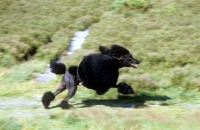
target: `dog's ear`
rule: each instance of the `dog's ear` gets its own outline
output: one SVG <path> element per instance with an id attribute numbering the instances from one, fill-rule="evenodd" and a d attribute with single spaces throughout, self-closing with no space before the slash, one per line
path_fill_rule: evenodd
<path id="1" fill-rule="evenodd" d="M 115 44 L 111 46 L 111 53 L 113 54 L 124 55 L 129 54 L 129 51 L 125 48 L 121 46 L 117 45 L 115 45 Z"/>
<path id="2" fill-rule="evenodd" d="M 108 54 L 110 51 L 107 47 L 103 46 L 99 46 L 99 51 L 103 54 Z"/>

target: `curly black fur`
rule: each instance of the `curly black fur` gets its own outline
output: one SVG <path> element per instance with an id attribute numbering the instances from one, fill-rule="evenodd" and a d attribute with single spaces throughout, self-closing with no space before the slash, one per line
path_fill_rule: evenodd
<path id="1" fill-rule="evenodd" d="M 70 66 L 68 69 L 69 73 L 73 75 L 77 75 L 77 68 L 79 67 L 75 66 Z"/>
<path id="2" fill-rule="evenodd" d="M 102 46 L 99 47 L 99 50 L 101 53 L 90 54 L 90 55 L 84 57 L 78 67 L 78 71 L 80 78 L 83 82 L 83 86 L 87 87 L 87 88 L 95 90 L 97 93 L 101 95 L 105 93 L 109 88 L 118 86 L 116 85 L 118 78 L 119 74 L 118 72 L 119 68 L 126 67 L 130 67 L 137 68 L 136 64 L 138 64 L 141 62 L 135 59 L 134 59 L 127 49 L 121 46 L 117 45 L 112 45 L 110 49 L 106 47 Z M 131 92 L 127 91 L 128 95 Z"/>
<path id="3" fill-rule="evenodd" d="M 54 61 L 50 62 L 50 64 L 51 72 L 57 74 L 65 74 L 66 68 L 66 67 L 63 63 L 55 62 L 57 61 Z"/>
<path id="4" fill-rule="evenodd" d="M 53 93 L 49 91 L 47 92 L 45 92 L 42 98 L 42 102 L 45 108 L 48 109 L 51 101 L 55 99 L 55 97 Z"/>
<path id="5" fill-rule="evenodd" d="M 124 95 L 129 94 L 135 94 L 135 93 L 132 88 L 132 87 L 128 85 L 124 82 L 122 82 L 117 85 L 118 89 L 118 92 L 124 94 Z"/>

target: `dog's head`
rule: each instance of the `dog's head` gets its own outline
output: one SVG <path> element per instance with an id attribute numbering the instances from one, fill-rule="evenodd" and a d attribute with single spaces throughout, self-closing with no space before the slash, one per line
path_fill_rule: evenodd
<path id="1" fill-rule="evenodd" d="M 117 45 L 113 45 L 112 44 L 111 49 L 105 48 L 107 47 L 100 46 L 99 49 L 102 54 L 105 54 L 110 56 L 115 59 L 119 61 L 119 65 L 120 69 L 122 67 L 130 67 L 137 68 L 137 64 L 141 63 L 140 62 L 140 61 L 134 58 L 133 57 L 131 53 L 125 48 L 121 46 Z"/>

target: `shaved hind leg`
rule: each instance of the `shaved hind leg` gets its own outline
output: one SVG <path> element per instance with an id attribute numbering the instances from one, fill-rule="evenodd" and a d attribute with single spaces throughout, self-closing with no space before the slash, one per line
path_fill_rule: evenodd
<path id="1" fill-rule="evenodd" d="M 60 107 L 64 109 L 66 109 L 70 108 L 70 105 L 68 104 L 68 100 L 75 95 L 77 88 L 77 86 L 72 84 L 67 84 L 69 85 L 68 88 L 68 93 L 64 100 L 59 104 Z"/>
<path id="2" fill-rule="evenodd" d="M 63 80 L 63 77 L 62 80 L 56 91 L 53 93 L 51 91 L 45 92 L 42 98 L 42 102 L 45 108 L 48 109 L 51 101 L 55 99 L 55 96 L 62 92 L 66 89 L 66 86 Z"/>
<path id="3" fill-rule="evenodd" d="M 62 78 L 61 84 L 58 86 L 57 90 L 53 93 L 49 91 L 44 93 L 43 97 L 42 98 L 42 102 L 45 108 L 49 109 L 50 102 L 53 100 L 54 100 L 55 96 L 59 94 L 65 90 L 68 89 L 68 93 L 66 97 L 61 103 L 56 106 L 61 107 L 64 109 L 69 108 L 69 107 L 68 103 L 67 103 L 70 98 L 73 97 L 76 92 L 77 88 L 77 85 L 75 81 L 75 76 L 68 73 L 68 72 L 67 70 L 65 74 Z"/>
<path id="4" fill-rule="evenodd" d="M 56 106 L 58 106 L 64 109 L 66 109 L 70 108 L 70 105 L 68 104 L 68 100 L 74 96 L 77 90 L 77 84 L 75 80 L 75 76 L 70 74 L 67 72 L 66 72 L 64 76 L 65 85 L 68 90 L 68 94 L 67 95 L 61 103 Z"/>

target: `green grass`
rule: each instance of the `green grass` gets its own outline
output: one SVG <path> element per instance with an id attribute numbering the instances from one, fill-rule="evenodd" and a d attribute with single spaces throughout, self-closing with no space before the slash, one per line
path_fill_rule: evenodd
<path id="1" fill-rule="evenodd" d="M 140 10 L 145 11 L 152 6 L 151 2 L 148 0 L 115 0 L 115 2 L 113 3 L 111 7 L 113 8 L 113 10 L 120 12 L 128 9 L 135 10 Z"/>
<path id="2" fill-rule="evenodd" d="M 145 130 L 143 129 L 157 130 L 161 129 L 168 130 L 172 129 L 177 130 L 182 129 L 187 130 L 191 129 L 198 130 L 200 118 L 199 117 L 199 100 L 200 95 L 195 91 L 188 93 L 179 90 L 159 91 L 155 92 L 142 90 L 138 91 L 138 95 L 134 96 L 126 96 L 118 95 L 115 89 L 108 90 L 110 91 L 102 96 L 97 96 L 93 91 L 80 86 L 76 94 L 69 102 L 73 105 L 73 109 L 65 110 L 58 108 L 47 110 L 43 108 L 40 100 L 43 93 L 48 90 L 54 91 L 58 83 L 37 83 L 32 81 L 28 83 L 18 83 L 14 87 L 4 88 L 1 84 L 0 91 L 5 93 L 4 95 L 0 95 L 1 99 L 1 104 L 4 103 L 0 112 L 0 129 L 6 130 L 15 129 L 13 130 L 22 129 L 24 130 L 29 129 L 55 129 L 59 130 L 64 129 L 78 130 L 79 129 L 83 130 L 102 129 L 109 129 L 113 130 L 117 129 L 121 130 L 125 129 L 129 130 L 134 129 Z M 55 98 L 57 99 L 51 103 L 51 106 L 57 105 L 65 96 L 66 92 L 64 92 Z M 30 101 L 24 105 L 24 101 Z M 37 104 L 31 104 L 35 102 Z"/>
<path id="3" fill-rule="evenodd" d="M 94 2 L 90 0 L 81 1 L 77 0 L 69 1 L 61 0 L 57 1 L 47 0 L 43 1 L 37 0 L 26 1 L 20 0 L 14 1 L 6 0 L 2 0 L 0 6 L 0 32 L 1 30 L 0 38 L 0 42 L 5 43 L 0 46 L 1 53 L 0 54 L 1 59 L 4 55 L 4 54 L 11 55 L 15 62 L 23 60 L 32 57 L 34 54 L 36 58 L 49 60 L 54 58 L 62 53 L 68 45 L 69 39 L 72 37 L 76 30 L 84 29 L 93 23 L 98 22 L 100 16 L 104 11 L 109 10 L 110 2 L 107 0 Z M 7 64 L 0 64 L 2 66 L 8 66 L 13 62 L 7 62 Z"/>
<path id="4" fill-rule="evenodd" d="M 199 130 L 200 112 L 199 114 L 200 83 L 199 79 L 200 75 L 199 64 L 200 66 L 200 57 L 199 53 L 200 47 L 199 30 L 200 24 L 199 20 L 200 2 L 197 0 L 186 1 L 182 0 L 168 0 L 164 1 L 156 0 L 117 0 L 113 1 L 105 0 L 98 1 L 86 0 L 81 1 L 77 0 L 61 0 L 53 1 L 49 0 L 37 1 L 33 0 L 25 1 L 19 0 L 15 1 L 7 0 L 0 0 L 0 90 L 0 129 L 7 130 L 51 129 L 90 130 L 96 129 L 102 130 L 106 128 L 110 130 L 131 130 L 135 129 L 140 130 L 183 130 Z M 39 83 L 33 80 L 37 74 L 44 72 L 46 65 L 52 59 L 66 51 L 70 39 L 76 31 L 89 26 L 89 33 L 84 44 L 80 50 L 76 50 L 72 55 L 68 56 L 63 55 L 62 61 L 69 67 L 71 65 L 78 65 L 84 55 L 91 53 L 98 52 L 98 45 L 110 46 L 114 43 L 124 46 L 129 49 L 135 58 L 142 61 L 137 69 L 129 68 L 124 68 L 120 70 L 119 82 L 124 81 L 131 85 L 138 94 L 136 95 L 123 96 L 117 93 L 115 89 L 111 89 L 103 96 L 96 95 L 94 91 L 87 89 L 83 87 L 79 87 L 75 96 L 68 102 L 75 107 L 72 109 L 63 111 L 59 108 L 48 110 L 43 109 L 41 102 L 41 97 L 45 91 L 55 91 L 61 79 L 61 75 L 47 83 Z M 51 105 L 56 105 L 66 96 L 66 92 L 61 93 Z"/>
<path id="5" fill-rule="evenodd" d="M 183 129 L 188 129 L 193 128 L 191 129 L 198 130 L 198 125 L 196 121 L 196 125 L 190 124 L 190 119 L 192 119 L 194 115 L 193 111 L 186 115 L 184 115 L 184 111 L 180 112 L 182 114 L 177 114 L 177 112 L 171 112 L 177 117 L 181 118 L 180 120 L 174 120 L 173 117 L 168 116 L 170 115 L 163 115 L 161 118 L 160 115 L 144 116 L 147 112 L 151 112 L 154 113 L 154 110 L 150 110 L 146 111 L 140 110 L 135 111 L 135 110 L 129 111 L 132 113 L 130 114 L 123 112 L 122 113 L 120 109 L 114 111 L 109 109 L 109 108 L 102 111 L 102 110 L 97 108 L 93 108 L 92 110 L 91 108 L 91 113 L 97 113 L 101 114 L 101 119 L 102 119 L 106 120 L 110 115 L 110 121 L 108 122 L 104 122 L 98 118 L 96 118 L 92 115 L 89 115 L 86 113 L 87 109 L 82 109 L 82 111 L 76 111 L 66 112 L 65 116 L 64 117 L 63 113 L 54 112 L 53 114 L 45 116 L 36 116 L 33 118 L 24 119 L 27 117 L 22 117 L 19 122 L 23 122 L 25 125 L 22 126 L 22 128 L 27 129 L 51 129 L 61 130 L 62 129 L 70 129 L 75 130 L 82 129 L 86 129 L 90 130 L 95 129 L 101 130 L 102 129 L 109 129 L 113 130 L 118 129 L 123 129 L 123 126 L 126 125 L 128 130 L 129 129 L 137 129 L 141 130 L 146 129 L 158 129 L 162 126 L 164 130 L 176 129 L 174 130 Z M 165 111 L 159 111 L 158 114 L 165 114 Z M 140 111 L 144 115 L 142 118 L 141 115 L 136 111 Z M 188 124 L 182 124 L 183 121 L 188 121 Z M 188 116 L 187 120 L 182 118 L 186 116 Z M 37 122 L 36 120 L 35 122 L 34 118 L 38 118 Z M 82 118 L 79 117 L 79 115 L 82 115 Z M 171 122 L 166 120 L 171 119 Z M 122 118 L 117 120 L 115 118 Z M 112 112 L 112 114 L 110 113 L 108 112 Z M 112 125 L 109 124 L 114 124 Z"/>
<path id="6" fill-rule="evenodd" d="M 43 73 L 44 70 L 47 66 L 46 62 L 36 60 L 32 60 L 32 61 L 22 63 L 18 65 L 13 66 L 12 69 L 11 69 L 5 74 L 0 78 L 0 82 L 3 83 L 18 83 L 23 82 L 34 79 L 37 75 L 39 73 Z"/>

